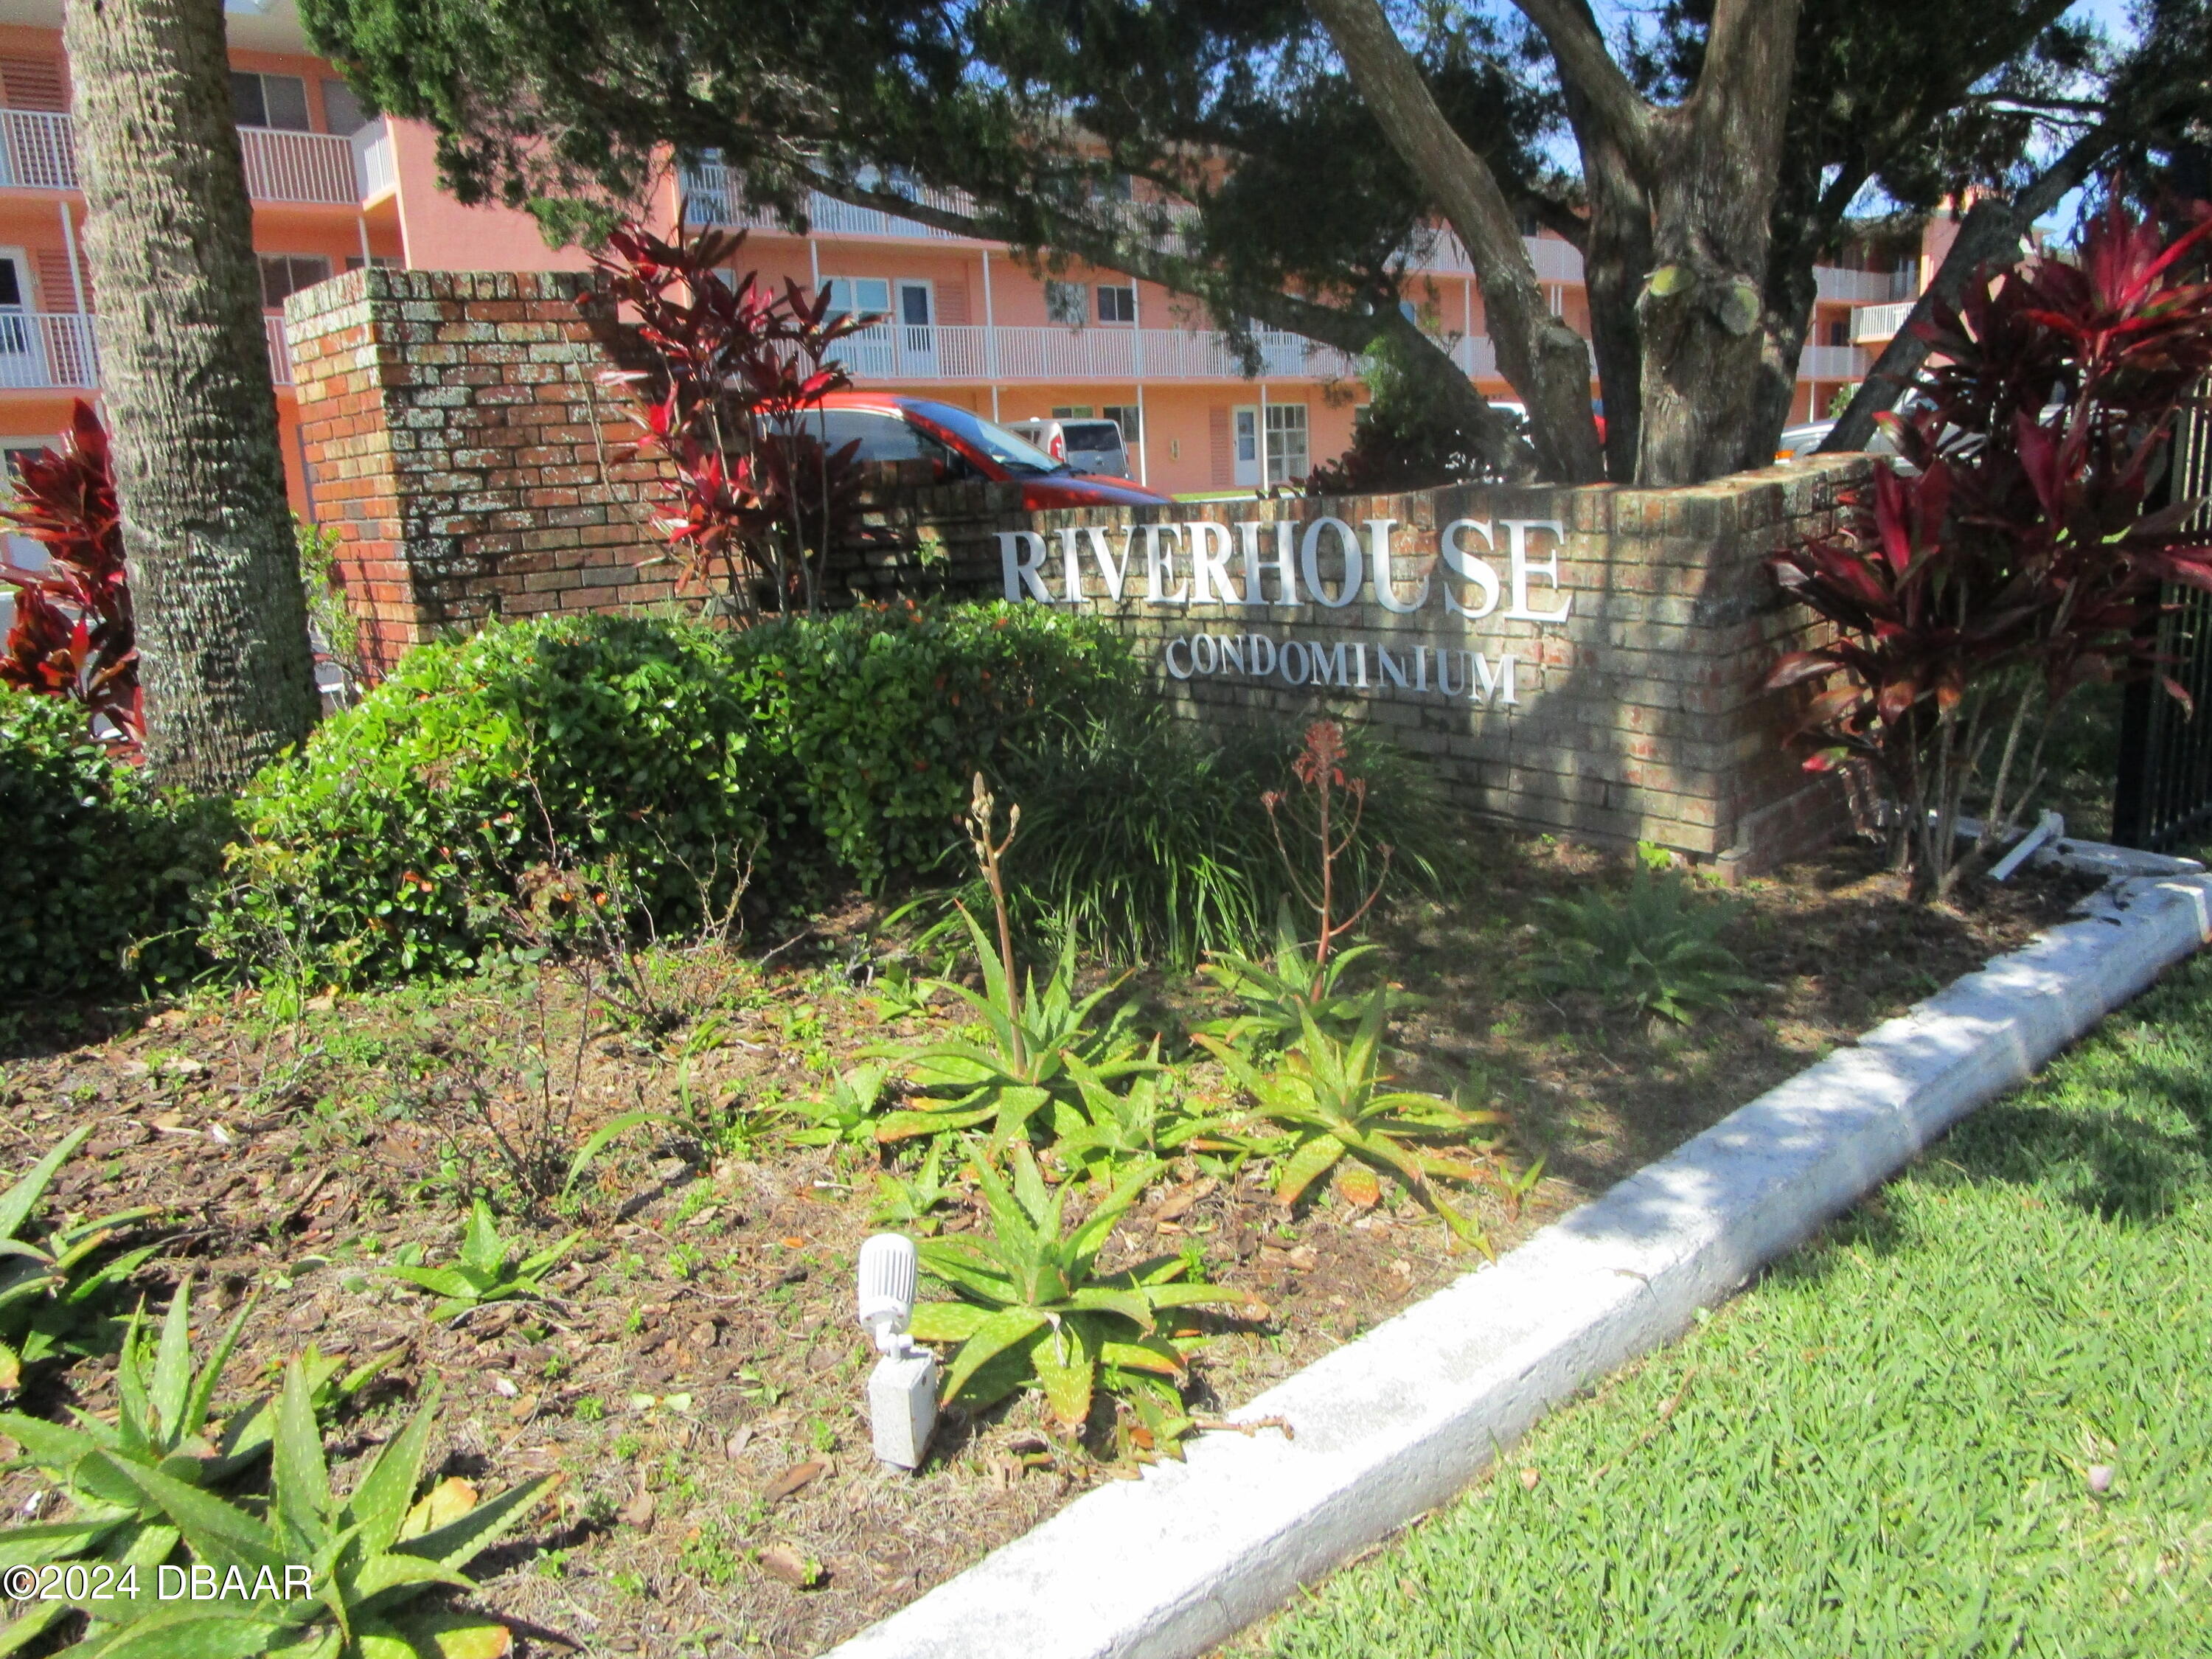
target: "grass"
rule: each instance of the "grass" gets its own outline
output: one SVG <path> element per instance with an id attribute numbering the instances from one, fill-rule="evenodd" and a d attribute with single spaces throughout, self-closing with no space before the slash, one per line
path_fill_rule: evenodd
<path id="1" fill-rule="evenodd" d="M 2057 1062 L 2035 1084 L 1976 1115 L 1897 1180 L 1675 1345 L 1619 1376 L 1516 1445 L 1485 1486 L 1328 1585 L 1252 1643 L 1281 1659 L 1540 1656 L 2172 1656 L 2212 1655 L 2212 965 L 2199 958 Z"/>

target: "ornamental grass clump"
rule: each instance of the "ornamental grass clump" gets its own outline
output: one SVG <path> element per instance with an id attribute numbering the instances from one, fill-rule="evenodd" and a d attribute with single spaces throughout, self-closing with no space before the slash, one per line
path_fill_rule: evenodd
<path id="1" fill-rule="evenodd" d="M 2001 850 L 2043 782 L 2042 751 L 2056 712 L 2084 684 L 2149 678 L 2185 703 L 2188 696 L 2164 670 L 2157 630 L 2168 583 L 2212 590 L 2212 544 L 2192 524 L 2201 502 L 2148 507 L 2165 476 L 2173 424 L 2212 369 L 2212 283 L 2201 279 L 2212 208 L 2171 244 L 2117 204 L 2089 222 L 2074 261 L 2039 256 L 1969 282 L 1959 307 L 1939 301 L 1922 332 L 1936 352 L 1915 413 L 1890 422 L 1903 465 L 1878 463 L 1872 484 L 1847 498 L 1843 527 L 1786 549 L 1770 562 L 1782 586 L 1836 629 L 1832 641 L 1783 657 L 1766 684 L 1819 688 L 1802 708 L 1792 737 L 1815 745 L 1805 765 L 1814 771 L 1864 762 L 1887 794 L 1896 857 L 1917 898 L 1947 896 Z M 1962 855 L 1957 831 L 1971 796 L 1982 800 L 1980 834 Z"/>

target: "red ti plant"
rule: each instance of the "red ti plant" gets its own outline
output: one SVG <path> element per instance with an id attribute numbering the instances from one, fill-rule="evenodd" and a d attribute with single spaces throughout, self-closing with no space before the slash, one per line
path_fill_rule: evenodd
<path id="1" fill-rule="evenodd" d="M 2053 713 L 2082 684 L 2154 678 L 2186 703 L 2186 693 L 2161 670 L 2154 629 L 2168 583 L 2212 589 L 2212 541 L 2183 528 L 2203 503 L 2184 501 L 2147 513 L 2146 501 L 2162 480 L 2172 425 L 2212 369 L 2212 285 L 2194 273 L 2212 236 L 2212 209 L 2171 244 L 2117 204 L 2088 224 L 2074 261 L 2037 258 L 1969 283 L 1961 307 L 1940 306 L 1923 332 L 1936 353 L 1911 414 L 1890 419 L 1902 464 L 1879 465 L 1871 488 L 1846 497 L 1844 527 L 1786 549 L 1770 562 L 1782 586 L 1835 629 L 1832 642 L 1784 656 L 1767 676 L 1770 687 L 1820 681 L 1791 736 L 1815 741 L 1808 769 L 1830 769 L 1856 757 L 1871 763 L 1897 815 L 1896 853 L 1918 897 L 1945 896 L 2002 847 L 2043 781 L 2042 751 Z M 1971 794 L 1982 810 L 1980 837 L 1962 857 L 1956 827 Z"/>
<path id="2" fill-rule="evenodd" d="M 827 294 L 811 299 L 788 280 L 781 295 L 763 288 L 752 274 L 730 280 L 744 236 L 712 230 L 665 242 L 631 222 L 615 231 L 595 259 L 601 301 L 610 298 L 637 317 L 634 337 L 653 362 L 651 368 L 611 370 L 601 378 L 630 393 L 644 436 L 635 453 L 665 456 L 674 470 L 672 499 L 656 521 L 688 583 L 708 590 L 718 609 L 739 617 L 818 609 L 823 562 L 854 514 L 856 442 L 830 450 L 820 418 L 823 398 L 850 382 L 830 354 L 836 343 L 873 319 L 830 316 Z"/>
<path id="3" fill-rule="evenodd" d="M 18 532 L 42 543 L 49 561 L 42 569 L 26 569 L 0 553 L 0 578 L 15 587 L 15 617 L 0 655 L 0 683 L 40 694 L 71 698 L 85 705 L 89 717 L 106 717 L 127 746 L 136 747 L 143 732 L 132 613 L 106 434 L 94 410 L 79 399 L 58 444 L 19 463 L 15 507 L 0 514 Z"/>

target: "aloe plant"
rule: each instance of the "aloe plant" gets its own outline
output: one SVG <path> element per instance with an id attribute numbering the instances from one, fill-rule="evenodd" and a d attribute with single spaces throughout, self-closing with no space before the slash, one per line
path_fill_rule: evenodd
<path id="1" fill-rule="evenodd" d="M 1071 1054 L 1109 1081 L 1152 1070 L 1153 1062 L 1136 1057 L 1126 1030 L 1127 1010 L 1118 1012 L 1099 1031 L 1091 1030 L 1092 1015 L 1116 987 L 1108 985 L 1079 1000 L 1073 995 L 1074 946 L 1069 940 L 1042 994 L 1032 974 L 1019 992 L 1008 961 L 963 908 L 961 912 L 985 981 L 981 993 L 947 981 L 939 985 L 966 1002 L 980 1018 L 980 1036 L 942 1038 L 916 1046 L 882 1046 L 866 1053 L 906 1064 L 922 1100 L 880 1118 L 874 1133 L 882 1143 L 990 1124 L 993 1152 L 1030 1135 L 1032 1122 L 1054 1098 L 1067 1098 L 1076 1093 L 1066 1062 Z"/>
<path id="2" fill-rule="evenodd" d="M 214 1394 L 258 1297 L 249 1297 L 197 1369 L 192 1363 L 189 1336 L 191 1289 L 188 1280 L 173 1296 L 156 1343 L 149 1348 L 143 1315 L 132 1316 L 117 1364 L 117 1413 L 112 1424 L 73 1408 L 74 1427 L 15 1413 L 0 1413 L 0 1430 L 21 1449 L 16 1465 L 38 1468 L 70 1501 L 68 1518 L 0 1529 L 0 1568 L 88 1558 L 150 1573 L 174 1553 L 180 1535 L 160 1509 L 114 1467 L 120 1461 L 161 1471 L 194 1486 L 211 1489 L 241 1474 L 266 1455 L 274 1438 L 276 1403 L 269 1396 L 239 1406 L 218 1425 L 210 1419 Z M 318 1421 L 362 1388 L 398 1353 L 396 1348 L 344 1373 L 342 1362 L 309 1349 L 300 1361 Z M 70 1609 L 62 1602 L 38 1601 L 0 1632 L 0 1656 L 20 1650 Z"/>
<path id="3" fill-rule="evenodd" d="M 871 1063 L 850 1068 L 841 1074 L 820 1099 L 794 1103 L 790 1110 L 809 1121 L 806 1127 L 786 1133 L 786 1139 L 795 1145 L 829 1146 L 872 1141 L 889 1068 L 886 1063 Z"/>
<path id="4" fill-rule="evenodd" d="M 451 1264 L 432 1267 L 405 1262 L 380 1271 L 442 1298 L 432 1309 L 432 1319 L 441 1322 L 495 1302 L 544 1297 L 543 1279 L 574 1244 L 581 1233 L 573 1232 L 555 1245 L 511 1265 L 512 1244 L 499 1236 L 489 1207 L 479 1198 L 475 1202 L 459 1257 Z"/>
<path id="5" fill-rule="evenodd" d="M 153 1244 L 112 1255 L 105 1252 L 135 1226 L 161 1212 L 157 1206 L 140 1206 L 82 1222 L 41 1224 L 33 1215 L 56 1175 L 93 1133 L 88 1124 L 70 1133 L 0 1197 L 0 1395 L 19 1389 L 24 1367 L 56 1356 L 86 1354 L 105 1346 L 103 1300 L 155 1252 Z"/>
<path id="6" fill-rule="evenodd" d="M 1208 1035 L 1197 1038 L 1255 1100 L 1258 1114 L 1285 1132 L 1286 1140 L 1277 1176 L 1274 1196 L 1285 1206 L 1293 1206 L 1315 1181 L 1333 1173 L 1340 1190 L 1357 1205 L 1371 1206 L 1381 1197 L 1378 1174 L 1394 1175 L 1435 1209 L 1455 1236 L 1488 1253 L 1487 1239 L 1472 1221 L 1443 1200 L 1431 1184 L 1433 1176 L 1472 1182 L 1487 1178 L 1486 1170 L 1421 1143 L 1438 1139 L 1463 1139 L 1471 1129 L 1504 1121 L 1502 1115 L 1488 1109 L 1470 1110 L 1434 1095 L 1389 1089 L 1382 1037 L 1388 1013 L 1387 990 L 1378 987 L 1364 1000 L 1357 1027 L 1348 1042 L 1324 1031 L 1310 1009 L 1302 1013 L 1300 1037 L 1277 1066 L 1263 1071 L 1227 1042 Z"/>
<path id="7" fill-rule="evenodd" d="M 934 1232 L 942 1223 L 933 1212 L 951 1200 L 956 1188 L 942 1173 L 947 1139 L 932 1139 L 926 1158 L 910 1179 L 889 1171 L 878 1176 L 876 1200 L 871 1219 L 879 1225 Z"/>
<path id="8" fill-rule="evenodd" d="M 1075 1103 L 1054 1103 L 1053 1156 L 1063 1164 L 1081 1167 L 1094 1180 L 1111 1181 L 1121 1169 L 1137 1162 L 1187 1152 L 1235 1152 L 1249 1150 L 1250 1142 L 1233 1132 L 1229 1115 L 1191 1111 L 1173 1093 L 1170 1079 L 1163 1069 L 1130 1078 L 1126 1090 L 1115 1090 L 1097 1069 L 1070 1055 L 1066 1064 L 1079 1096 Z"/>
<path id="9" fill-rule="evenodd" d="M 288 1366 L 274 1423 L 271 1495 L 264 1506 L 234 1504 L 164 1468 L 99 1453 L 164 1516 L 198 1567 L 213 1570 L 226 1593 L 211 1600 L 157 1599 L 143 1582 L 136 1597 L 78 1604 L 96 1623 L 70 1652 L 70 1659 L 242 1659 L 258 1655 L 308 1659 L 493 1659 L 510 1650 L 511 1633 L 499 1622 L 459 1612 L 420 1613 L 410 1606 L 434 1586 L 475 1589 L 462 1569 L 520 1522 L 555 1475 L 542 1475 L 483 1503 L 466 1480 L 446 1479 L 416 1498 L 437 1401 L 437 1385 L 410 1425 L 372 1456 L 348 1495 L 333 1493 L 302 1364 Z"/>
<path id="10" fill-rule="evenodd" d="M 982 1158 L 974 1165 L 991 1223 L 988 1233 L 924 1239 L 916 1245 L 923 1269 L 962 1299 L 918 1304 L 910 1329 L 919 1340 L 959 1344 L 945 1372 L 942 1397 L 982 1407 L 1028 1386 L 1040 1388 L 1056 1419 L 1072 1431 L 1086 1423 L 1097 1388 L 1117 1395 L 1145 1395 L 1181 1406 L 1175 1383 L 1188 1370 L 1187 1356 L 1160 1323 L 1167 1309 L 1244 1303 L 1246 1292 L 1205 1282 L 1177 1282 L 1188 1263 L 1179 1256 L 1101 1275 L 1096 1262 L 1114 1227 L 1164 1167 L 1156 1159 L 1142 1160 L 1072 1231 L 1065 1224 L 1066 1189 L 1049 1189 L 1028 1146 L 1014 1144 L 1011 1183 Z"/>
<path id="11" fill-rule="evenodd" d="M 1725 902 L 1697 899 L 1680 875 L 1638 869 L 1624 895 L 1596 890 L 1577 897 L 1542 900 L 1560 927 L 1534 969 L 1536 981 L 1547 988 L 1592 991 L 1626 1008 L 1688 1025 L 1701 1010 L 1728 1007 L 1735 994 L 1763 988 L 1759 981 L 1741 973 L 1740 961 L 1717 938 L 1735 914 Z"/>
<path id="12" fill-rule="evenodd" d="M 1273 1046 L 1297 1040 L 1303 1029 L 1302 1016 L 1310 1013 L 1319 1026 L 1336 1036 L 1348 1036 L 1355 1029 L 1364 1000 L 1340 989 L 1348 969 L 1376 949 L 1369 944 L 1340 950 L 1317 960 L 1313 947 L 1299 937 L 1287 898 L 1277 908 L 1274 951 L 1264 960 L 1231 951 L 1213 952 L 1201 969 L 1219 988 L 1244 1004 L 1244 1012 L 1198 1027 L 1199 1031 L 1243 1046 L 1258 1038 Z"/>

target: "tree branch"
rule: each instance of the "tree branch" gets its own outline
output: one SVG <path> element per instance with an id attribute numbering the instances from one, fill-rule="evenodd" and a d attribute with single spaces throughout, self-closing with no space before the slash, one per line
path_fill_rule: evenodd
<path id="1" fill-rule="evenodd" d="M 1308 0 L 1308 7 L 1325 26 L 1365 105 L 1414 176 L 1436 201 L 1469 254 L 1481 292 L 1499 368 L 1526 404 L 1539 460 L 1547 477 L 1561 483 L 1594 482 L 1602 477 L 1602 461 L 1589 404 L 1590 357 L 1586 343 L 1550 315 L 1514 216 L 1494 173 L 1465 143 L 1438 106 L 1415 59 L 1406 49 L 1377 0 Z"/>
<path id="2" fill-rule="evenodd" d="M 1635 89 L 1608 51 L 1586 7 L 1572 0 L 1513 0 L 1516 6 L 1545 36 L 1563 80 L 1575 88 L 1638 173 L 1647 177 L 1658 162 L 1654 109 Z"/>
<path id="3" fill-rule="evenodd" d="M 2028 228 L 2087 177 L 2098 161 L 2123 137 L 2130 123 L 2106 122 L 2069 149 L 2051 167 L 2009 201 L 1985 196 L 1970 210 L 1936 276 L 1864 378 L 1851 401 L 1818 449 L 1821 454 L 1863 450 L 1875 432 L 1876 415 L 1891 407 L 1925 360 L 1930 347 L 1917 335 L 1917 325 L 1929 319 L 1938 300 L 1955 306 L 1977 270 L 2014 246 Z"/>

